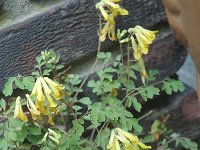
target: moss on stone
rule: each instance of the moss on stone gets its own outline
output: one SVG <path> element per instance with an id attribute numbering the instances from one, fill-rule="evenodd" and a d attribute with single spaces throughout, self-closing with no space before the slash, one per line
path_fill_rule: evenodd
<path id="1" fill-rule="evenodd" d="M 26 17 L 39 12 L 40 11 L 41 11 L 47 7 L 51 6 L 57 3 L 64 1 L 65 0 L 3 0 L 3 6 L 1 11 L 4 13 L 0 13 L 0 26 L 1 28 L 4 26 L 17 22 L 17 21 L 22 19 Z"/>

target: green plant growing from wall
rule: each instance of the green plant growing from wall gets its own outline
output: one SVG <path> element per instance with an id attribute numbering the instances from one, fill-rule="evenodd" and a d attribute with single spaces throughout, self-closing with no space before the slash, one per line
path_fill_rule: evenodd
<path id="1" fill-rule="evenodd" d="M 127 30 L 115 29 L 115 17 L 128 15 L 128 11 L 119 5 L 120 0 L 102 0 L 95 5 L 99 13 L 99 28 L 98 32 L 99 40 L 96 60 L 91 67 L 89 74 L 92 72 L 97 63 L 102 63 L 105 67 L 96 72 L 97 80 L 92 79 L 88 80 L 89 75 L 82 80 L 77 74 L 68 74 L 63 65 L 60 64 L 60 56 L 53 51 L 43 51 L 36 59 L 35 71 L 29 76 L 24 76 L 10 77 L 6 83 L 2 92 L 6 96 L 5 100 L 2 98 L 0 102 L 1 113 L 0 120 L 0 145 L 2 150 L 13 149 L 30 149 L 32 148 L 44 150 L 50 150 L 57 149 L 61 150 L 94 149 L 99 149 L 118 150 L 123 149 L 128 150 L 151 149 L 151 146 L 146 145 L 144 141 L 152 141 L 151 135 L 147 135 L 144 139 L 139 138 L 143 129 L 138 121 L 148 115 L 146 115 L 138 119 L 134 116 L 132 112 L 141 112 L 142 106 L 139 98 L 146 102 L 163 91 L 170 95 L 173 92 L 183 91 L 184 89 L 182 82 L 168 78 L 162 81 L 154 82 L 158 72 L 154 70 L 147 71 L 144 64 L 143 56 L 148 54 L 150 45 L 155 38 L 158 31 L 150 31 L 138 25 Z M 101 52 L 101 45 L 108 38 L 112 41 L 118 41 L 120 45 L 121 54 L 113 57 L 111 52 Z M 80 96 L 80 92 L 84 92 L 83 86 L 87 86 L 99 98 L 94 100 L 89 97 Z M 13 90 L 23 90 L 24 95 L 13 97 Z M 137 86 L 139 81 L 141 86 Z M 127 54 L 126 58 L 123 56 Z"/>

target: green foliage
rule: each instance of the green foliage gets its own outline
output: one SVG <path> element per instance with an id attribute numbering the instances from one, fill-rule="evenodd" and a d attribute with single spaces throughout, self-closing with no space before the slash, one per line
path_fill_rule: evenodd
<path id="1" fill-rule="evenodd" d="M 55 79 L 57 79 L 61 81 L 65 87 L 65 99 L 60 104 L 59 109 L 61 118 L 57 117 L 57 130 L 53 129 L 62 137 L 57 139 L 50 134 L 46 127 L 41 126 L 37 126 L 32 123 L 24 123 L 17 119 L 10 117 L 13 112 L 15 102 L 9 103 L 10 107 L 7 111 L 6 108 L 7 105 L 4 99 L 0 99 L 0 106 L 6 118 L 8 117 L 4 123 L 0 123 L 1 127 L 0 132 L 0 142 L 2 149 L 15 148 L 29 149 L 33 146 L 36 146 L 43 150 L 57 149 L 62 150 L 91 149 L 91 143 L 96 150 L 100 147 L 105 150 L 109 140 L 111 130 L 107 126 L 118 127 L 128 131 L 134 131 L 134 133 L 141 134 L 143 129 L 134 115 L 126 109 L 130 107 L 132 111 L 141 112 L 142 106 L 138 98 L 140 97 L 145 101 L 152 99 L 160 93 L 160 90 L 157 84 L 147 84 L 143 86 L 137 87 L 135 83 L 138 79 L 138 73 L 140 73 L 140 66 L 137 64 L 129 64 L 129 66 L 124 66 L 121 62 L 121 55 L 117 55 L 114 59 L 110 52 L 100 52 L 97 57 L 106 67 L 96 72 L 98 77 L 95 81 L 92 79 L 88 81 L 87 85 L 95 95 L 99 96 L 99 100 L 94 101 L 89 97 L 74 97 L 74 93 L 79 93 L 84 90 L 78 86 L 82 82 L 79 75 L 73 74 L 58 73 L 57 71 L 64 68 L 59 63 L 60 56 L 58 56 L 52 51 L 44 51 L 42 55 L 36 58 L 37 64 L 36 66 L 37 70 L 33 72 L 31 76 L 25 76 L 10 77 L 4 87 L 3 92 L 5 96 L 11 96 L 13 93 L 13 89 L 32 91 L 36 78 L 41 75 L 48 76 L 53 75 Z M 171 94 L 171 92 L 183 91 L 184 88 L 182 83 L 173 79 L 167 79 L 158 83 L 158 84 L 163 83 L 162 88 L 166 93 Z M 155 121 L 151 129 L 151 134 L 164 134 L 167 129 L 159 121 Z M 184 138 L 180 138 L 176 142 L 176 146 L 181 146 L 187 148 L 195 147 L 195 144 Z M 93 141 L 87 139 L 82 137 L 83 133 L 90 130 L 99 131 Z M 70 116 L 74 117 L 71 128 L 62 125 L 64 116 Z M 149 71 L 149 77 L 146 83 L 150 83 L 155 80 L 156 70 Z M 152 141 L 152 136 L 146 136 L 143 140 L 144 142 L 148 142 Z M 124 93 L 125 95 L 122 100 L 119 95 L 119 93 Z M 65 106 L 70 104 L 71 110 Z M 22 105 L 27 103 L 23 100 L 22 101 Z M 185 139 L 187 144 L 183 145 Z M 113 64 L 108 66 L 107 64 Z"/>
<path id="2" fill-rule="evenodd" d="M 190 138 L 182 137 L 181 135 L 174 132 L 168 128 L 167 129 L 166 122 L 167 120 L 164 119 L 164 121 L 156 120 L 153 123 L 151 127 L 151 132 L 150 132 L 152 136 L 153 136 L 155 141 L 161 141 L 157 143 L 159 144 L 158 145 L 157 149 L 162 149 L 171 150 L 175 149 L 184 148 L 188 150 L 197 150 L 198 148 L 198 147 L 197 143 L 194 142 L 189 139 Z"/>
<path id="3" fill-rule="evenodd" d="M 130 96 L 127 98 L 128 104 L 127 102 L 127 107 L 129 107 L 133 106 L 136 111 L 139 112 L 141 111 L 142 107 L 142 106 L 137 100 L 135 96 Z"/>
<path id="4" fill-rule="evenodd" d="M 185 88 L 184 87 L 183 83 L 181 81 L 168 78 L 163 81 L 162 90 L 166 92 L 166 93 L 171 95 L 173 93 L 171 92 L 176 92 L 180 91 L 180 92 L 184 91 Z"/>
<path id="5" fill-rule="evenodd" d="M 18 89 L 32 91 L 35 81 L 34 77 L 30 76 L 22 77 L 24 76 L 19 75 L 16 77 L 10 77 L 6 83 L 5 83 L 3 91 L 2 91 L 5 96 L 8 97 L 6 96 L 11 96 L 13 93 L 13 89 Z"/>
<path id="6" fill-rule="evenodd" d="M 101 48 L 101 44 L 99 43 L 97 56 L 95 61 L 90 70 L 94 69 L 95 65 L 99 62 L 104 66 L 96 72 L 97 78 L 88 80 L 88 75 L 82 80 L 78 74 L 68 74 L 67 70 L 60 61 L 60 55 L 56 53 L 52 50 L 48 51 L 42 51 L 40 55 L 36 57 L 36 61 L 35 70 L 28 76 L 19 75 L 15 77 L 10 77 L 5 84 L 2 92 L 6 98 L 0 100 L 0 149 L 4 150 L 11 149 L 18 149 L 62 150 L 84 150 L 101 149 L 105 150 L 108 144 L 111 132 L 113 128 L 119 128 L 137 135 L 142 135 L 143 127 L 138 123 L 145 115 L 139 119 L 133 115 L 135 112 L 140 113 L 142 109 L 141 99 L 147 101 L 160 94 L 160 84 L 162 83 L 161 89 L 170 95 L 173 92 L 184 91 L 183 82 L 168 78 L 163 81 L 154 83 L 158 72 L 157 70 L 150 70 L 146 72 L 143 59 L 137 60 L 131 60 L 130 48 L 134 49 L 130 42 L 130 35 L 133 39 L 134 33 L 129 33 L 129 30 L 118 31 L 117 35 L 121 50 L 121 54 L 113 56 L 111 52 L 100 52 Z M 49 77 L 54 81 L 63 85 L 58 88 L 63 89 L 62 94 L 57 94 L 62 96 L 62 100 L 56 100 L 55 95 L 52 99 L 58 107 L 54 108 L 49 106 L 51 98 L 47 98 L 48 100 L 41 104 L 42 98 L 47 97 L 47 93 L 42 95 L 45 90 L 44 86 L 38 90 L 32 95 L 40 95 L 41 99 L 33 98 L 33 102 L 40 106 L 45 105 L 47 109 L 48 116 L 35 115 L 35 119 L 30 117 L 36 108 L 32 108 L 32 104 L 27 105 L 27 101 L 22 96 L 21 104 L 15 102 L 16 97 L 13 96 L 16 89 L 31 93 L 36 81 L 39 77 Z M 151 128 L 151 136 L 146 136 L 140 141 L 147 142 L 152 142 L 152 138 L 158 138 L 162 135 L 166 136 L 160 144 L 161 148 L 169 148 L 170 138 L 175 143 L 175 147 L 181 146 L 187 149 L 196 150 L 198 145 L 188 139 L 172 134 L 161 121 L 155 121 Z M 13 118 L 13 113 L 17 118 L 21 114 L 23 110 L 28 118 L 28 122 L 23 122 L 19 119 Z M 82 88 L 86 86 L 93 92 L 94 96 L 81 94 L 81 92 L 87 93 Z M 123 56 L 124 51 L 122 43 L 127 44 L 127 61 Z M 105 33 L 112 37 L 115 31 L 109 27 L 108 31 L 113 33 Z M 51 122 L 51 116 L 56 125 L 50 126 L 47 122 Z M 50 88 L 54 93 L 58 93 L 56 89 Z M 119 8 L 125 15 L 126 10 Z M 109 2 L 102 0 L 103 4 L 107 4 Z M 40 112 L 45 111 L 37 106 Z M 18 108 L 19 112 L 15 112 L 14 108 Z M 102 27 L 97 33 L 101 34 Z M 51 112 L 51 108 L 56 110 Z M 144 85 L 139 84 L 142 82 Z M 87 73 L 91 74 L 92 72 Z"/>

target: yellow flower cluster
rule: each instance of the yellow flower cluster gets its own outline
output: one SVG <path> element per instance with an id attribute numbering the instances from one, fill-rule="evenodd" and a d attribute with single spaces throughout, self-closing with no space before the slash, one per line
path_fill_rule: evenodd
<path id="1" fill-rule="evenodd" d="M 129 32 L 131 36 L 130 37 L 131 43 L 133 50 L 133 55 L 135 59 L 136 60 L 137 60 L 141 68 L 141 76 L 143 84 L 145 84 L 145 79 L 148 78 L 148 75 L 145 68 L 144 62 L 142 57 L 143 53 L 144 55 L 148 54 L 150 44 L 155 40 L 156 34 L 159 31 L 154 31 L 148 30 L 142 27 L 137 25 L 136 27 L 132 28 L 131 28 L 127 31 Z"/>
<path id="2" fill-rule="evenodd" d="M 121 150 L 121 148 L 120 143 L 121 143 L 124 149 L 125 150 L 139 150 L 140 148 L 145 149 L 151 149 L 151 146 L 148 146 L 142 143 L 138 138 L 138 137 L 131 134 L 119 128 L 115 128 L 112 132 L 110 138 L 108 146 L 107 144 L 107 149 L 110 150 Z"/>
<path id="3" fill-rule="evenodd" d="M 119 4 L 116 4 L 121 1 L 119 0 L 100 0 L 102 1 L 96 4 L 96 8 L 100 11 L 106 22 L 104 26 L 99 32 L 99 40 L 102 42 L 104 42 L 108 34 L 109 39 L 112 41 L 113 41 L 117 40 L 115 30 L 115 17 L 119 16 L 117 15 L 125 16 L 123 15 L 128 15 L 128 11 L 125 9 L 121 8 Z"/>
<path id="4" fill-rule="evenodd" d="M 27 102 L 27 107 L 29 111 L 31 114 L 33 120 L 37 120 L 40 121 L 42 120 L 42 116 L 48 116 L 48 123 L 51 123 L 49 124 L 54 125 L 54 123 L 52 117 L 52 113 L 56 113 L 58 112 L 57 107 L 58 109 L 58 105 L 56 101 L 63 99 L 64 96 L 63 87 L 62 85 L 57 83 L 46 77 L 38 77 L 35 84 L 33 89 L 31 95 L 26 94 Z M 20 97 L 18 97 L 16 101 L 16 104 L 14 116 L 16 118 L 18 118 L 23 121 L 29 121 L 23 112 L 20 102 Z M 35 99 L 35 101 L 32 100 Z"/>
<path id="5" fill-rule="evenodd" d="M 134 57 L 136 60 L 140 60 L 142 58 L 142 54 L 147 54 L 149 49 L 149 46 L 155 38 L 156 37 L 155 34 L 159 31 L 152 31 L 145 29 L 144 28 L 140 26 L 136 26 L 135 28 L 131 28 L 127 31 L 131 34 L 131 39 L 132 47 L 134 51 Z"/>

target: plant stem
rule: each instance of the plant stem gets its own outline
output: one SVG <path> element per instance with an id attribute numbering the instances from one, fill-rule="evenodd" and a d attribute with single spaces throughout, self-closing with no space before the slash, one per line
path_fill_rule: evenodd
<path id="1" fill-rule="evenodd" d="M 96 59 L 89 71 L 88 75 L 84 78 L 79 88 L 79 89 L 83 89 L 82 88 L 89 77 L 90 73 L 91 74 L 98 62 L 99 61 L 97 57 L 96 58 Z M 101 42 L 99 39 L 98 44 L 97 54 L 99 54 L 99 53 L 101 49 Z M 102 27 L 100 26 L 102 26 L 101 23 L 102 25 L 101 20 L 101 15 L 99 15 L 99 27 L 100 31 Z M 77 92 L 76 93 L 74 97 L 74 98 L 78 98 L 77 97 L 79 93 L 79 91 Z"/>
<path id="2" fill-rule="evenodd" d="M 129 95 L 129 79 L 130 81 L 129 73 L 130 59 L 130 54 L 129 43 L 128 41 L 127 48 L 128 55 L 127 53 L 128 56 L 126 57 L 128 57 L 127 62 L 127 67 L 126 71 L 127 75 L 127 79 L 128 83 L 127 81 L 128 86 L 127 84 L 128 88 L 128 92 L 127 90 L 126 95 Z M 125 105 L 125 109 L 127 107 L 128 103 L 128 101 L 126 101 Z"/>
<path id="3" fill-rule="evenodd" d="M 153 110 L 150 111 L 137 119 L 139 121 L 147 117 L 153 113 Z"/>
<path id="4" fill-rule="evenodd" d="M 120 48 L 121 54 L 122 64 L 124 64 L 123 51 L 123 47 L 121 43 L 120 44 Z"/>
<path id="5" fill-rule="evenodd" d="M 99 135 L 102 131 L 107 125 L 108 124 L 111 122 L 107 120 L 105 123 L 104 121 L 104 123 L 100 129 L 99 132 Z"/>
<path id="6" fill-rule="evenodd" d="M 89 141 L 92 141 L 96 130 L 96 129 L 95 127 L 92 131 Z"/>
<path id="7" fill-rule="evenodd" d="M 68 71 L 72 68 L 71 67 L 70 65 L 68 68 L 61 72 L 57 74 L 54 78 L 56 80 L 58 78 L 60 77 L 58 76 L 65 75 L 67 72 Z"/>

